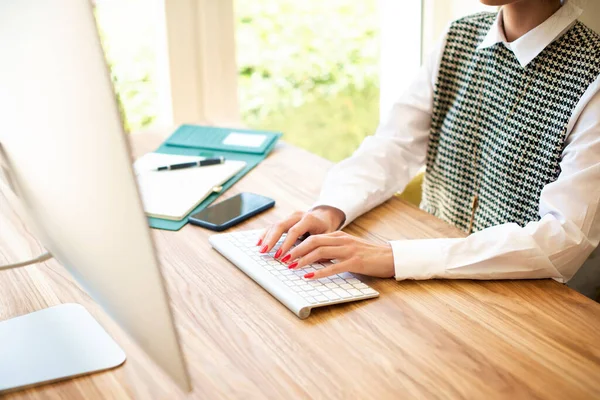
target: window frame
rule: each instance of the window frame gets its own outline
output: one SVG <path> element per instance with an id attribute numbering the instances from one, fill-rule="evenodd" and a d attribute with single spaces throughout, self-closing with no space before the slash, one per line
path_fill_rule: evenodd
<path id="1" fill-rule="evenodd" d="M 187 123 L 201 123 L 215 125 L 240 125 L 240 115 L 237 89 L 237 71 L 235 37 L 235 18 L 232 0 L 164 0 L 164 7 L 166 27 L 166 39 L 172 112 L 172 122 L 176 125 Z"/>

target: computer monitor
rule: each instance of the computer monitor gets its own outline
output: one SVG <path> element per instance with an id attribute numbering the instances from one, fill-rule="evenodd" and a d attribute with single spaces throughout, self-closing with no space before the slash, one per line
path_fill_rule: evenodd
<path id="1" fill-rule="evenodd" d="M 89 0 L 19 0 L 0 2 L 0 45 L 2 61 L 0 65 L 0 141 L 6 157 L 11 180 L 33 223 L 36 235 L 53 256 L 61 262 L 91 296 L 143 349 L 162 368 L 185 390 L 191 387 L 170 307 L 169 300 L 137 188 L 127 138 L 124 132 L 112 84 Z"/>

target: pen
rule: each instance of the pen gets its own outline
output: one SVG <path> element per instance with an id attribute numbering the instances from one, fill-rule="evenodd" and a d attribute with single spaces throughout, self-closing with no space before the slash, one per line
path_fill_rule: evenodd
<path id="1" fill-rule="evenodd" d="M 208 158 L 203 160 L 192 162 L 176 164 L 158 167 L 156 170 L 159 171 L 171 170 L 187 168 L 194 167 L 198 167 L 214 165 L 221 164 L 225 162 L 225 158 L 221 156 L 217 158 Z"/>

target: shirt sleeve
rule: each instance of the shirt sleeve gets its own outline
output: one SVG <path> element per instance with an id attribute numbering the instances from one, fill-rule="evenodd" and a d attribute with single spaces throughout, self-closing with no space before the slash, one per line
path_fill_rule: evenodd
<path id="1" fill-rule="evenodd" d="M 561 172 L 557 180 L 545 186 L 541 192 L 539 209 L 540 220 L 521 227 L 516 224 L 504 224 L 488 228 L 461 239 L 440 239 L 391 241 L 394 256 L 396 279 L 462 278 L 473 279 L 513 279 L 552 278 L 560 282 L 566 282 L 575 274 L 600 241 L 600 76 L 585 93 L 591 99 L 576 113 L 579 117 L 567 139 L 560 164 Z"/>
<path id="2" fill-rule="evenodd" d="M 403 189 L 418 172 L 425 162 L 429 132 L 431 124 L 434 86 L 441 58 L 446 41 L 445 34 L 419 71 L 407 90 L 393 105 L 391 109 L 382 120 L 375 134 L 366 138 L 351 157 L 333 166 L 328 172 L 319 198 L 312 208 L 325 205 L 337 208 L 345 213 L 345 221 L 342 227 L 348 224 L 365 212 L 375 207 Z"/>

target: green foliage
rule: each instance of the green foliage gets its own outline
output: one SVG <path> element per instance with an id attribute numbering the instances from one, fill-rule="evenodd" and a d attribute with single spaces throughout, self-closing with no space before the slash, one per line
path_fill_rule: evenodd
<path id="1" fill-rule="evenodd" d="M 371 83 L 360 90 L 352 86 L 347 87 L 333 95 L 309 101 L 297 107 L 284 108 L 279 111 L 266 115 L 262 122 L 253 126 L 259 129 L 269 129 L 284 132 L 284 139 L 288 142 L 299 146 L 333 161 L 339 161 L 349 156 L 359 145 L 366 135 L 373 133 L 378 122 L 379 89 Z"/>
<path id="2" fill-rule="evenodd" d="M 236 6 L 240 101 L 244 122 L 251 127 L 279 130 L 284 133 L 284 139 L 330 159 L 337 160 L 348 157 L 366 135 L 373 132 L 377 124 L 379 95 L 378 86 L 378 41 L 376 0 L 353 2 L 349 0 L 309 1 L 285 0 L 268 0 L 258 1 L 236 0 Z"/>
<path id="3" fill-rule="evenodd" d="M 95 7 L 95 14 L 103 47 L 110 67 L 112 78 L 126 131 L 135 131 L 151 125 L 158 115 L 158 95 L 156 85 L 156 57 L 151 12 L 146 5 L 135 1 L 123 1 L 123 4 L 106 2 Z M 134 14 L 138 17 L 134 22 L 128 18 Z"/>

